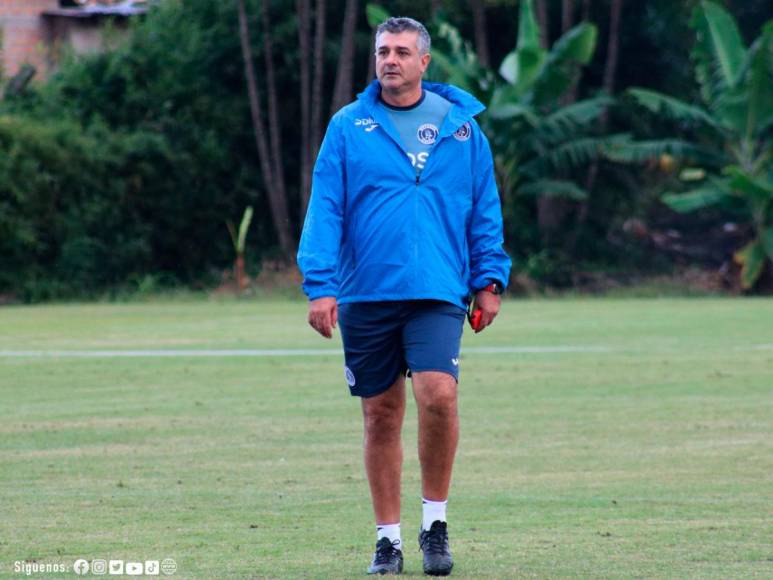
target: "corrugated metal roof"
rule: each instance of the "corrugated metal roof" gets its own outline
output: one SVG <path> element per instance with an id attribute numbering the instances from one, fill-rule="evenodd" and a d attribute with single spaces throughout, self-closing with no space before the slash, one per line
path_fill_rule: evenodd
<path id="1" fill-rule="evenodd" d="M 117 16 L 126 17 L 146 13 L 148 9 L 146 2 L 135 2 L 131 0 L 121 2 L 110 5 L 92 4 L 78 8 L 63 8 L 44 11 L 43 16 L 57 16 L 71 18 L 91 18 L 101 16 Z"/>

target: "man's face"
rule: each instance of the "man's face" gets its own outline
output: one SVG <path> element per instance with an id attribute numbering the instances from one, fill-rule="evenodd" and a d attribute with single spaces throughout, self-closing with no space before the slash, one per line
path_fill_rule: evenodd
<path id="1" fill-rule="evenodd" d="M 376 71 L 377 77 L 384 89 L 390 92 L 404 92 L 418 87 L 431 58 L 429 54 L 420 55 L 417 45 L 418 33 L 411 31 L 405 31 L 398 33 L 383 32 L 378 38 L 376 48 Z"/>

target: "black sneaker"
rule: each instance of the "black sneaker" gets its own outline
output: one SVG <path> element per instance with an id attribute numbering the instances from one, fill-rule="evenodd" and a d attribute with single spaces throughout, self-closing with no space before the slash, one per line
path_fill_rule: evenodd
<path id="1" fill-rule="evenodd" d="M 453 560 L 449 547 L 447 527 L 446 522 L 434 521 L 429 531 L 421 530 L 419 536 L 419 541 L 420 549 L 423 553 L 423 569 L 425 574 L 436 576 L 445 576 L 449 575 L 453 567 Z"/>
<path id="2" fill-rule="evenodd" d="M 397 540 L 394 543 L 385 537 L 377 541 L 376 548 L 372 562 L 368 569 L 368 574 L 393 575 L 401 574 L 403 570 L 403 556 L 402 551 L 396 548 Z"/>

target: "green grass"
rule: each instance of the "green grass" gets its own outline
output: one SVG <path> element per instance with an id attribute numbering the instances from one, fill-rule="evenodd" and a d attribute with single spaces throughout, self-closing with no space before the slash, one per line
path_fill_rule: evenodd
<path id="1" fill-rule="evenodd" d="M 478 336 L 465 335 L 466 346 L 594 346 L 610 348 L 604 353 L 463 354 L 461 392 L 462 435 L 448 513 L 458 578 L 773 578 L 773 301 L 761 299 L 636 300 L 568 299 L 507 302 L 495 326 Z M 12 575 L 15 560 L 72 564 L 76 558 L 176 559 L 179 578 L 343 578 L 363 576 L 375 539 L 367 486 L 361 462 L 361 421 L 358 401 L 348 396 L 340 356 L 278 358 L 0 358 L 0 575 Z M 305 324 L 305 304 L 295 301 L 197 302 L 0 308 L 0 350 L 335 348 L 340 342 L 319 339 Z M 406 422 L 403 515 L 407 575 L 420 576 L 420 555 L 414 543 L 420 517 L 415 411 L 411 405 Z"/>

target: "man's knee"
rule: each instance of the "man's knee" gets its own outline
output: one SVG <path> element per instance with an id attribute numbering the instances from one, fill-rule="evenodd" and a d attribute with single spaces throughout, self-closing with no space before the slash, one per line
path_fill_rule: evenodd
<path id="1" fill-rule="evenodd" d="M 449 374 L 437 372 L 424 372 L 414 374 L 414 390 L 418 406 L 422 410 L 433 415 L 442 416 L 454 416 L 457 412 L 457 384 L 455 378 Z"/>
<path id="2" fill-rule="evenodd" d="M 365 430 L 367 435 L 385 438 L 399 434 L 402 423 L 405 408 L 404 387 L 404 379 L 401 378 L 386 392 L 371 398 L 363 399 L 362 405 Z"/>

